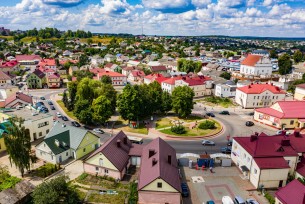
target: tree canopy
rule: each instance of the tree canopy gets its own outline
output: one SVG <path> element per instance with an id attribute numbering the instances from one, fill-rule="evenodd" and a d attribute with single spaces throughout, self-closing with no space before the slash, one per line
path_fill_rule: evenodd
<path id="1" fill-rule="evenodd" d="M 186 86 L 179 86 L 175 88 L 172 94 L 172 104 L 174 112 L 178 114 L 180 118 L 181 117 L 184 118 L 190 115 L 192 111 L 193 107 L 193 102 L 194 92 L 190 87 Z"/>
<path id="2" fill-rule="evenodd" d="M 180 71 L 188 73 L 191 72 L 196 72 L 196 73 L 200 71 L 201 71 L 202 65 L 203 64 L 199 61 L 196 62 L 191 60 L 187 60 L 182 58 L 183 59 L 179 59 L 177 63 L 178 69 Z"/>
<path id="3" fill-rule="evenodd" d="M 290 73 L 290 72 L 292 68 L 292 62 L 290 58 L 290 55 L 286 53 L 286 54 L 281 55 L 278 60 L 279 69 L 279 73 L 282 75 L 284 75 Z"/>
<path id="4" fill-rule="evenodd" d="M 300 50 L 296 50 L 298 51 L 294 52 L 293 57 L 293 59 L 295 63 L 299 63 L 299 62 L 303 61 L 303 57 L 304 57 L 302 52 Z"/>

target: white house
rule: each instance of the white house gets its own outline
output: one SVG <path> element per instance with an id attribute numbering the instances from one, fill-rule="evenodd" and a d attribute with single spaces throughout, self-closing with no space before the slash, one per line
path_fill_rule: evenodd
<path id="1" fill-rule="evenodd" d="M 237 86 L 234 82 L 230 81 L 227 82 L 223 84 L 217 84 L 215 87 L 215 96 L 222 97 L 235 97 L 236 93 L 236 90 Z"/>
<path id="2" fill-rule="evenodd" d="M 239 87 L 236 89 L 236 93 L 235 102 L 244 108 L 256 108 L 269 106 L 280 100 L 284 100 L 286 93 L 286 92 L 282 90 L 278 87 L 273 85 L 274 84 L 255 84 L 251 84 L 243 87 Z"/>
<path id="3" fill-rule="evenodd" d="M 294 97 L 295 100 L 305 100 L 305 84 L 300 84 L 298 85 L 297 85 L 295 90 Z"/>
<path id="4" fill-rule="evenodd" d="M 272 64 L 270 58 L 265 56 L 257 55 L 249 55 L 241 62 L 240 73 L 243 74 L 247 75 L 262 76 L 260 75 L 266 76 L 270 76 L 272 73 Z"/>
<path id="5" fill-rule="evenodd" d="M 297 132 L 289 137 L 286 137 L 286 133 L 284 131 L 283 135 L 279 135 L 269 136 L 263 133 L 260 134 L 256 133 L 249 137 L 233 137 L 231 158 L 238 168 L 243 172 L 244 178 L 249 180 L 254 186 L 256 188 L 262 187 L 267 188 L 273 188 L 282 187 L 286 185 L 288 177 L 288 174 L 293 175 L 300 157 L 305 150 L 304 137 Z"/>

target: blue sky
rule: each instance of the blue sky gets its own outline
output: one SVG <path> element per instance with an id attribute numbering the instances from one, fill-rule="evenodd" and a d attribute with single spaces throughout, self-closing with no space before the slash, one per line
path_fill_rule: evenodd
<path id="1" fill-rule="evenodd" d="M 220 35 L 243 36 L 264 36 L 287 37 L 305 37 L 305 5 L 304 0 L 2 0 L 0 3 L 0 26 L 4 26 L 10 29 L 20 29 L 24 30 L 33 28 L 50 27 L 56 27 L 62 30 L 70 29 L 74 30 L 78 29 L 89 30 L 93 32 L 110 33 L 124 33 L 141 34 L 142 26 L 144 30 L 144 34 L 155 35 Z"/>

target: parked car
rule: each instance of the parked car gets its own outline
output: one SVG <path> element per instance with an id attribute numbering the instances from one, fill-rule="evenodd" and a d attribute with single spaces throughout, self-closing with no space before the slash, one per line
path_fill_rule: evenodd
<path id="1" fill-rule="evenodd" d="M 260 203 L 253 198 L 250 198 L 246 200 L 246 203 L 249 204 L 258 204 Z"/>
<path id="2" fill-rule="evenodd" d="M 230 115 L 229 111 L 222 111 L 218 114 L 225 115 Z"/>
<path id="3" fill-rule="evenodd" d="M 53 105 L 52 101 L 48 101 L 49 106 L 50 105 Z"/>
<path id="4" fill-rule="evenodd" d="M 222 147 L 221 150 L 222 153 L 226 154 L 230 154 L 232 149 L 231 147 Z"/>
<path id="5" fill-rule="evenodd" d="M 54 106 L 50 106 L 51 110 L 56 110 Z"/>
<path id="6" fill-rule="evenodd" d="M 227 146 L 232 146 L 232 142 L 234 141 L 230 140 L 227 142 Z"/>
<path id="7" fill-rule="evenodd" d="M 56 115 L 58 118 L 61 118 L 62 116 L 60 112 L 57 112 Z"/>
<path id="8" fill-rule="evenodd" d="M 232 197 L 227 196 L 223 196 L 222 199 L 222 204 L 234 204 L 232 199 L 230 198 Z"/>
<path id="9" fill-rule="evenodd" d="M 101 134 L 102 134 L 106 133 L 101 129 L 99 128 L 95 128 L 94 130 L 93 128 L 93 132 Z"/>
<path id="10" fill-rule="evenodd" d="M 68 121 L 69 120 L 66 116 L 62 116 L 62 120 L 64 121 Z"/>
<path id="11" fill-rule="evenodd" d="M 208 201 L 207 200 L 206 204 L 214 204 L 216 203 L 212 200 Z"/>
<path id="12" fill-rule="evenodd" d="M 82 126 L 86 129 L 91 130 L 92 128 L 86 125 Z"/>
<path id="13" fill-rule="evenodd" d="M 239 196 L 235 196 L 234 201 L 235 204 L 246 204 L 243 198 Z"/>
<path id="14" fill-rule="evenodd" d="M 276 133 L 276 135 L 281 135 L 283 131 L 284 130 L 278 130 Z M 290 135 L 291 133 L 292 132 L 286 131 L 286 135 Z"/>
<path id="15" fill-rule="evenodd" d="M 207 146 L 215 146 L 215 142 L 208 140 L 202 140 L 202 145 Z"/>
<path id="16" fill-rule="evenodd" d="M 254 122 L 250 121 L 248 121 L 244 124 L 249 127 L 254 125 Z"/>
<path id="17" fill-rule="evenodd" d="M 186 183 L 181 183 L 181 187 L 182 191 L 181 193 L 183 197 L 188 197 L 189 195 L 189 191 L 188 187 Z"/>
<path id="18" fill-rule="evenodd" d="M 214 113 L 209 112 L 205 114 L 208 116 L 211 117 L 215 117 Z"/>
<path id="19" fill-rule="evenodd" d="M 249 116 L 253 116 L 254 114 L 254 112 L 252 112 L 248 113 Z"/>
<path id="20" fill-rule="evenodd" d="M 45 97 L 40 97 L 40 100 L 45 100 Z"/>
<path id="21" fill-rule="evenodd" d="M 81 126 L 78 122 L 74 121 L 72 121 L 71 124 L 76 127 L 81 127 Z"/>

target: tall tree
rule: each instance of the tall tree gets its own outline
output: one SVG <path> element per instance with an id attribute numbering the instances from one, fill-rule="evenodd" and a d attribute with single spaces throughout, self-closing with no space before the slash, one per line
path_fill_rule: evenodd
<path id="1" fill-rule="evenodd" d="M 112 80 L 110 76 L 106 75 L 104 75 L 103 77 L 102 75 L 101 82 L 104 84 L 112 84 Z"/>
<path id="2" fill-rule="evenodd" d="M 65 107 L 68 107 L 69 106 L 69 102 L 68 97 L 66 91 L 64 91 L 62 99 L 62 103 L 63 102 Z"/>
<path id="3" fill-rule="evenodd" d="M 193 107 L 193 102 L 194 92 L 190 87 L 186 86 L 179 86 L 175 88 L 172 94 L 172 103 L 173 109 L 179 116 L 180 117 L 184 118 L 190 115 L 192 111 Z"/>
<path id="4" fill-rule="evenodd" d="M 70 111 L 74 109 L 74 105 L 76 101 L 76 97 L 78 82 L 76 81 L 72 82 L 74 81 L 68 83 L 69 102 L 68 109 Z"/>
<path id="5" fill-rule="evenodd" d="M 92 118 L 94 122 L 103 123 L 104 123 L 109 120 L 113 112 L 110 107 L 111 107 L 111 102 L 106 96 L 102 95 L 97 98 L 93 100 L 92 107 L 93 113 Z"/>
<path id="6" fill-rule="evenodd" d="M 278 58 L 278 56 L 275 50 L 270 50 L 269 54 L 270 52 L 270 58 Z"/>
<path id="7" fill-rule="evenodd" d="M 52 204 L 56 203 L 61 204 L 70 204 L 79 203 L 80 201 L 79 197 L 74 188 L 70 186 L 67 182 L 67 177 L 63 176 L 60 176 L 55 178 L 48 181 L 46 181 L 37 186 L 32 194 L 33 202 L 35 204 Z"/>
<path id="8" fill-rule="evenodd" d="M 172 100 L 171 96 L 168 92 L 164 91 L 165 92 L 162 92 L 161 98 L 162 102 L 161 107 L 161 112 L 163 112 L 167 114 L 171 109 L 172 111 Z"/>
<path id="9" fill-rule="evenodd" d="M 96 89 L 96 96 L 95 98 L 102 95 L 109 99 L 111 102 L 111 107 L 112 113 L 114 113 L 116 108 L 117 95 L 117 91 L 114 88 L 112 84 L 102 84 L 101 87 Z"/>
<path id="10" fill-rule="evenodd" d="M 87 55 L 82 54 L 79 58 L 78 67 L 80 67 L 87 64 L 88 62 L 89 64 L 89 59 Z"/>
<path id="11" fill-rule="evenodd" d="M 9 118 L 7 125 L 6 124 L 7 133 L 4 134 L 4 140 L 11 165 L 13 164 L 18 168 L 23 178 L 25 170 L 30 170 L 30 166 L 35 160 L 35 156 L 31 154 L 31 147 L 29 130 L 24 128 L 24 124 L 23 126 L 24 120 L 21 118 Z"/>
<path id="12" fill-rule="evenodd" d="M 83 99 L 85 100 L 77 100 L 76 104 L 75 102 L 74 112 L 73 110 L 74 115 L 78 118 L 81 123 L 90 124 L 92 123 L 92 116 L 93 112 L 91 107 L 91 103 L 87 100 Z"/>
<path id="13" fill-rule="evenodd" d="M 154 81 L 154 82 L 149 84 L 148 87 L 148 93 L 146 95 L 150 98 L 148 99 L 149 104 L 152 109 L 151 113 L 156 113 L 156 112 L 161 110 L 162 100 L 162 90 L 161 86 L 158 82 Z"/>
<path id="14" fill-rule="evenodd" d="M 284 75 L 290 73 L 290 72 L 292 68 L 292 62 L 290 58 L 290 55 L 286 53 L 286 54 L 281 55 L 278 60 L 279 69 L 279 73 L 282 75 Z"/>
<path id="15" fill-rule="evenodd" d="M 300 62 L 303 60 L 303 54 L 300 50 L 296 50 L 298 51 L 294 52 L 293 57 L 295 63 L 299 63 Z"/>

